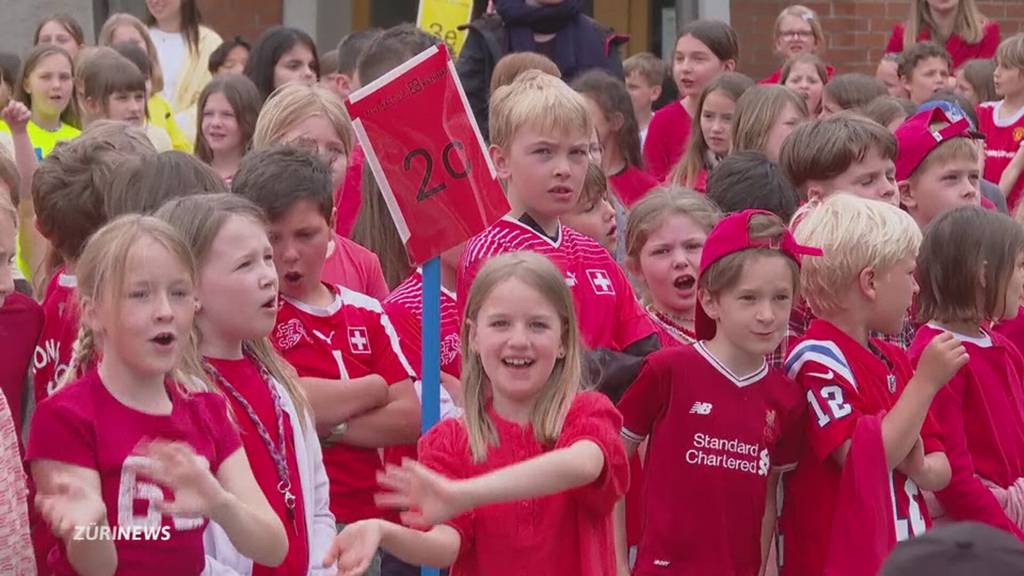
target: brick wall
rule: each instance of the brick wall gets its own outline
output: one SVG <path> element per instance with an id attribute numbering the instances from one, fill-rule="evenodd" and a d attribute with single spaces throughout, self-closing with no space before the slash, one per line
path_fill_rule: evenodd
<path id="1" fill-rule="evenodd" d="M 252 43 L 268 27 L 282 23 L 283 17 L 282 0 L 200 0 L 199 5 L 205 22 L 219 33 L 222 37 L 226 38 L 236 35 L 241 35 Z"/>
<path id="2" fill-rule="evenodd" d="M 894 24 L 906 19 L 909 13 L 909 3 L 904 0 L 807 0 L 802 3 L 817 12 L 822 20 L 826 38 L 826 48 L 820 54 L 840 72 L 873 72 L 881 56 Z M 731 20 L 741 40 L 741 53 L 740 70 L 758 79 L 766 76 L 780 64 L 774 54 L 773 32 L 775 19 L 783 8 L 796 2 L 785 0 L 731 0 Z M 989 18 L 999 21 L 1004 38 L 1024 30 L 1024 0 L 979 0 L 978 5 Z"/>

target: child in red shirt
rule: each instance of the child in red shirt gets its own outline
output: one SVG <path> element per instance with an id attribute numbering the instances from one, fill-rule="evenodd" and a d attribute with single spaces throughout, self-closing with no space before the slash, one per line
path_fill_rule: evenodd
<path id="1" fill-rule="evenodd" d="M 996 69 L 994 75 L 996 92 L 1003 100 L 979 104 L 977 112 L 979 130 L 985 137 L 984 179 L 998 184 L 1006 198 L 1011 215 L 1024 192 L 1024 178 L 1020 178 L 1024 170 L 1024 127 L 1024 34 L 1018 34 L 1002 42 L 996 55 Z"/>
<path id="2" fill-rule="evenodd" d="M 27 455 L 38 492 L 36 505 L 62 543 L 50 552 L 50 566 L 57 574 L 94 573 L 198 574 L 205 568 L 203 531 L 208 519 L 221 525 L 240 551 L 262 564 L 277 565 L 285 558 L 288 543 L 281 524 L 257 486 L 222 396 L 204 391 L 200 373 L 178 369 L 196 362 L 188 345 L 197 306 L 193 293 L 196 267 L 187 245 L 169 225 L 152 217 L 124 216 L 95 232 L 77 261 L 83 326 L 69 372 L 76 377 L 80 368 L 88 371 L 40 403 L 33 417 Z"/>
<path id="3" fill-rule="evenodd" d="M 627 267 L 643 288 L 646 309 L 654 321 L 662 348 L 690 345 L 696 341 L 694 323 L 697 294 L 697 278 L 701 255 L 708 235 L 721 216 L 719 209 L 703 196 L 684 189 L 672 188 L 659 188 L 640 201 L 630 212 L 626 231 L 627 247 Z"/>
<path id="4" fill-rule="evenodd" d="M 709 172 L 732 151 L 733 125 L 737 102 L 748 89 L 754 86 L 753 80 L 742 74 L 727 72 L 721 74 L 707 84 L 697 100 L 695 111 L 698 120 L 690 129 L 686 151 L 672 169 L 666 180 L 673 185 L 682 186 L 701 192 L 706 192 Z"/>
<path id="5" fill-rule="evenodd" d="M 896 542 L 922 534 L 931 523 L 921 490 L 940 490 L 949 482 L 950 471 L 937 428 L 925 418 L 932 398 L 967 360 L 965 349 L 948 333 L 937 337 L 925 351 L 914 373 L 901 349 L 869 336 L 870 331 L 889 333 L 899 330 L 917 288 L 913 272 L 921 234 L 913 220 L 896 206 L 839 193 L 811 211 L 795 230 L 799 241 L 821 247 L 825 256 L 805 258 L 800 280 L 805 299 L 816 316 L 799 343 L 790 352 L 785 364 L 787 374 L 804 388 L 809 407 L 806 444 L 795 471 L 786 475 L 779 542 L 780 575 L 819 576 L 823 573 L 874 574 Z M 855 433 L 862 418 L 881 418 L 880 430 L 869 440 L 860 440 Z M 863 460 L 875 448 L 884 458 Z"/>
<path id="6" fill-rule="evenodd" d="M 774 529 L 776 473 L 769 470 L 796 463 L 804 404 L 799 388 L 764 360 L 785 336 L 789 313 L 797 287 L 801 254 L 821 255 L 820 251 L 798 245 L 779 218 L 768 212 L 749 210 L 724 218 L 708 236 L 700 261 L 700 290 L 696 324 L 698 341 L 691 347 L 665 349 L 647 357 L 640 375 L 619 402 L 628 455 L 650 437 L 645 464 L 644 523 L 633 575 L 668 575 L 732 574 L 752 576 L 763 573 Z M 626 570 L 624 550 L 619 550 L 620 573 Z"/>
<path id="7" fill-rule="evenodd" d="M 643 158 L 648 171 L 657 181 L 663 181 L 686 151 L 687 137 L 691 130 L 691 123 L 697 108 L 697 101 L 706 84 L 722 72 L 735 70 L 739 53 L 739 43 L 735 32 L 729 25 L 719 21 L 705 20 L 696 20 L 683 27 L 676 41 L 672 66 L 672 75 L 682 99 L 667 105 L 656 112 L 651 120 L 643 147 Z"/>
<path id="8" fill-rule="evenodd" d="M 444 420 L 420 441 L 420 462 L 390 469 L 383 483 L 392 493 L 377 496 L 380 503 L 403 508 L 402 519 L 414 527 L 432 527 L 426 533 L 378 520 L 357 523 L 340 532 L 324 564 L 337 564 L 344 573 L 362 573 L 378 546 L 410 563 L 452 568 L 452 574 L 510 575 L 515 574 L 613 574 L 615 567 L 611 513 L 614 503 L 624 492 L 629 478 L 625 453 L 616 433 L 622 419 L 604 395 L 580 391 L 583 345 L 576 328 L 572 297 L 559 270 L 541 256 L 524 252 L 497 256 L 483 267 L 470 292 L 462 334 L 466 399 L 465 418 Z"/>
<path id="9" fill-rule="evenodd" d="M 573 80 L 572 87 L 583 95 L 591 116 L 594 120 L 600 146 L 602 150 L 600 164 L 617 199 L 628 208 L 637 202 L 650 190 L 659 184 L 657 180 L 644 171 L 639 132 L 628 91 L 622 81 L 601 70 L 591 70 Z"/>
<path id="10" fill-rule="evenodd" d="M 210 524 L 204 537 L 208 565 L 227 566 L 239 573 L 258 576 L 302 574 L 319 568 L 319 561 L 335 531 L 335 520 L 328 507 L 328 481 L 310 408 L 290 367 L 275 353 L 267 337 L 274 326 L 277 309 L 277 277 L 273 265 L 265 217 L 259 208 L 236 194 L 198 195 L 172 200 L 156 213 L 183 234 L 199 264 L 197 295 L 202 308 L 196 322 L 203 367 L 213 386 L 226 398 L 257 483 L 288 535 L 288 554 L 277 568 L 255 563 L 234 548 L 221 526 Z"/>
<path id="11" fill-rule="evenodd" d="M 1013 318 L 1018 313 L 1024 280 L 1024 230 L 1009 217 L 977 207 L 960 207 L 938 217 L 927 229 L 918 260 L 921 289 L 918 299 L 918 317 L 928 322 L 919 331 L 908 353 L 916 363 L 927 345 L 945 331 L 952 332 L 968 351 L 970 360 L 935 397 L 930 410 L 935 421 L 941 425 L 945 449 L 952 471 L 952 480 L 946 488 L 935 493 L 949 520 L 984 522 L 1024 538 L 1020 520 L 1010 517 L 995 493 L 1010 490 L 1024 475 L 1024 360 L 1008 338 L 985 327 L 990 322 Z"/>
<path id="12" fill-rule="evenodd" d="M 968 60 L 976 58 L 993 58 L 1000 41 L 1000 27 L 997 21 L 986 18 L 978 9 L 975 2 L 958 1 L 950 3 L 934 3 L 927 0 L 913 0 L 910 4 L 910 20 L 895 24 L 885 50 L 886 54 L 894 53 L 899 54 L 916 43 L 939 37 L 946 37 L 945 48 L 952 57 L 953 69 L 957 69 Z M 946 31 L 937 30 L 933 27 L 944 24 L 950 28 Z M 942 5 L 941 11 L 935 7 Z"/>

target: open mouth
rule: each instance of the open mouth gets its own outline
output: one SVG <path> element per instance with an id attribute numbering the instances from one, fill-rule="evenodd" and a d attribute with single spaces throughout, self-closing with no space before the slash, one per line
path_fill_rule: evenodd
<path id="1" fill-rule="evenodd" d="M 275 311 L 276 313 L 277 307 L 277 300 L 276 296 L 269 299 L 262 304 L 261 308 L 265 310 Z"/>
<path id="2" fill-rule="evenodd" d="M 285 281 L 291 283 L 297 283 L 302 280 L 302 274 L 298 272 L 289 272 L 284 275 Z"/>
<path id="3" fill-rule="evenodd" d="M 690 274 L 685 274 L 675 278 L 673 282 L 674 288 L 678 290 L 691 290 L 694 286 L 696 282 L 696 278 Z"/>
<path id="4" fill-rule="evenodd" d="M 530 359 L 522 358 L 506 358 L 502 360 L 503 365 L 510 368 L 517 369 L 528 368 L 534 364 L 534 360 Z"/>
<path id="5" fill-rule="evenodd" d="M 151 341 L 161 346 L 168 346 L 172 344 L 176 341 L 176 337 L 173 333 L 167 332 L 163 332 L 150 339 Z"/>
<path id="6" fill-rule="evenodd" d="M 573 190 L 571 188 L 563 186 L 557 186 L 550 189 L 549 192 L 556 195 L 563 196 L 568 196 L 573 194 Z"/>
<path id="7" fill-rule="evenodd" d="M 608 230 L 606 236 L 612 238 L 614 238 L 617 232 L 617 225 L 613 224 L 612 224 Z"/>

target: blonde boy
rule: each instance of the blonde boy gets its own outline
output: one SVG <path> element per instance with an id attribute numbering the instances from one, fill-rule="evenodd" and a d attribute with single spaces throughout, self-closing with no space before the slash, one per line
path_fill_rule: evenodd
<path id="1" fill-rule="evenodd" d="M 895 132 L 899 151 L 896 163 L 896 175 L 902 205 L 922 229 L 943 212 L 962 205 L 980 205 L 981 197 L 980 189 L 979 146 L 973 139 L 973 132 L 966 117 L 960 117 L 954 123 L 942 108 L 934 108 L 915 115 L 903 123 Z"/>
<path id="2" fill-rule="evenodd" d="M 899 203 L 894 177 L 897 152 L 896 140 L 885 127 L 852 112 L 841 112 L 828 118 L 802 123 L 784 140 L 780 153 L 779 166 L 804 200 L 813 203 L 822 201 L 838 191 L 848 192 L 857 196 L 884 201 L 895 206 Z"/>
<path id="3" fill-rule="evenodd" d="M 499 176 L 506 184 L 512 212 L 469 241 L 464 252 L 459 272 L 457 302 L 464 303 L 477 272 L 489 258 L 501 253 L 529 250 L 547 256 L 559 267 L 572 291 L 578 315 L 580 332 L 589 349 L 605 348 L 639 355 L 658 347 L 654 327 L 645 311 L 638 303 L 626 276 L 606 250 L 594 240 L 561 224 L 560 218 L 574 210 L 583 186 L 589 163 L 588 147 L 593 125 L 582 97 L 559 79 L 532 69 L 522 73 L 509 85 L 498 88 L 492 95 L 490 109 L 491 156 Z"/>
<path id="4" fill-rule="evenodd" d="M 791 350 L 785 365 L 787 374 L 805 389 L 808 406 L 807 441 L 795 472 L 785 482 L 782 537 L 785 541 L 782 576 L 818 575 L 838 569 L 843 573 L 875 574 L 894 543 L 922 534 L 931 523 L 921 490 L 939 490 L 949 482 L 950 470 L 936 426 L 925 419 L 933 397 L 967 360 L 965 349 L 948 333 L 933 340 L 914 373 L 903 350 L 869 336 L 870 331 L 892 333 L 899 328 L 918 288 L 913 275 L 922 234 L 913 220 L 897 207 L 840 193 L 810 212 L 795 230 L 799 242 L 820 247 L 825 256 L 804 258 L 801 274 L 801 291 L 816 316 L 802 340 Z"/>
<path id="5" fill-rule="evenodd" d="M 623 63 L 626 88 L 630 95 L 638 126 L 640 130 L 641 145 L 645 139 L 649 123 L 653 114 L 653 104 L 661 97 L 663 84 L 666 74 L 666 65 L 656 56 L 648 51 L 628 57 Z"/>

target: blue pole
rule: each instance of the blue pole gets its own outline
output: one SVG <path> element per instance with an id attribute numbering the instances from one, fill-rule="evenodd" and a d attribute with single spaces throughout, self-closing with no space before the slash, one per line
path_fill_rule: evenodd
<path id="1" fill-rule="evenodd" d="M 441 277 L 439 257 L 434 257 L 423 264 L 422 300 L 423 304 L 422 313 L 422 432 L 425 433 L 439 421 L 440 417 L 440 299 Z M 439 572 L 436 568 L 422 567 L 421 572 L 422 576 L 438 576 Z"/>

